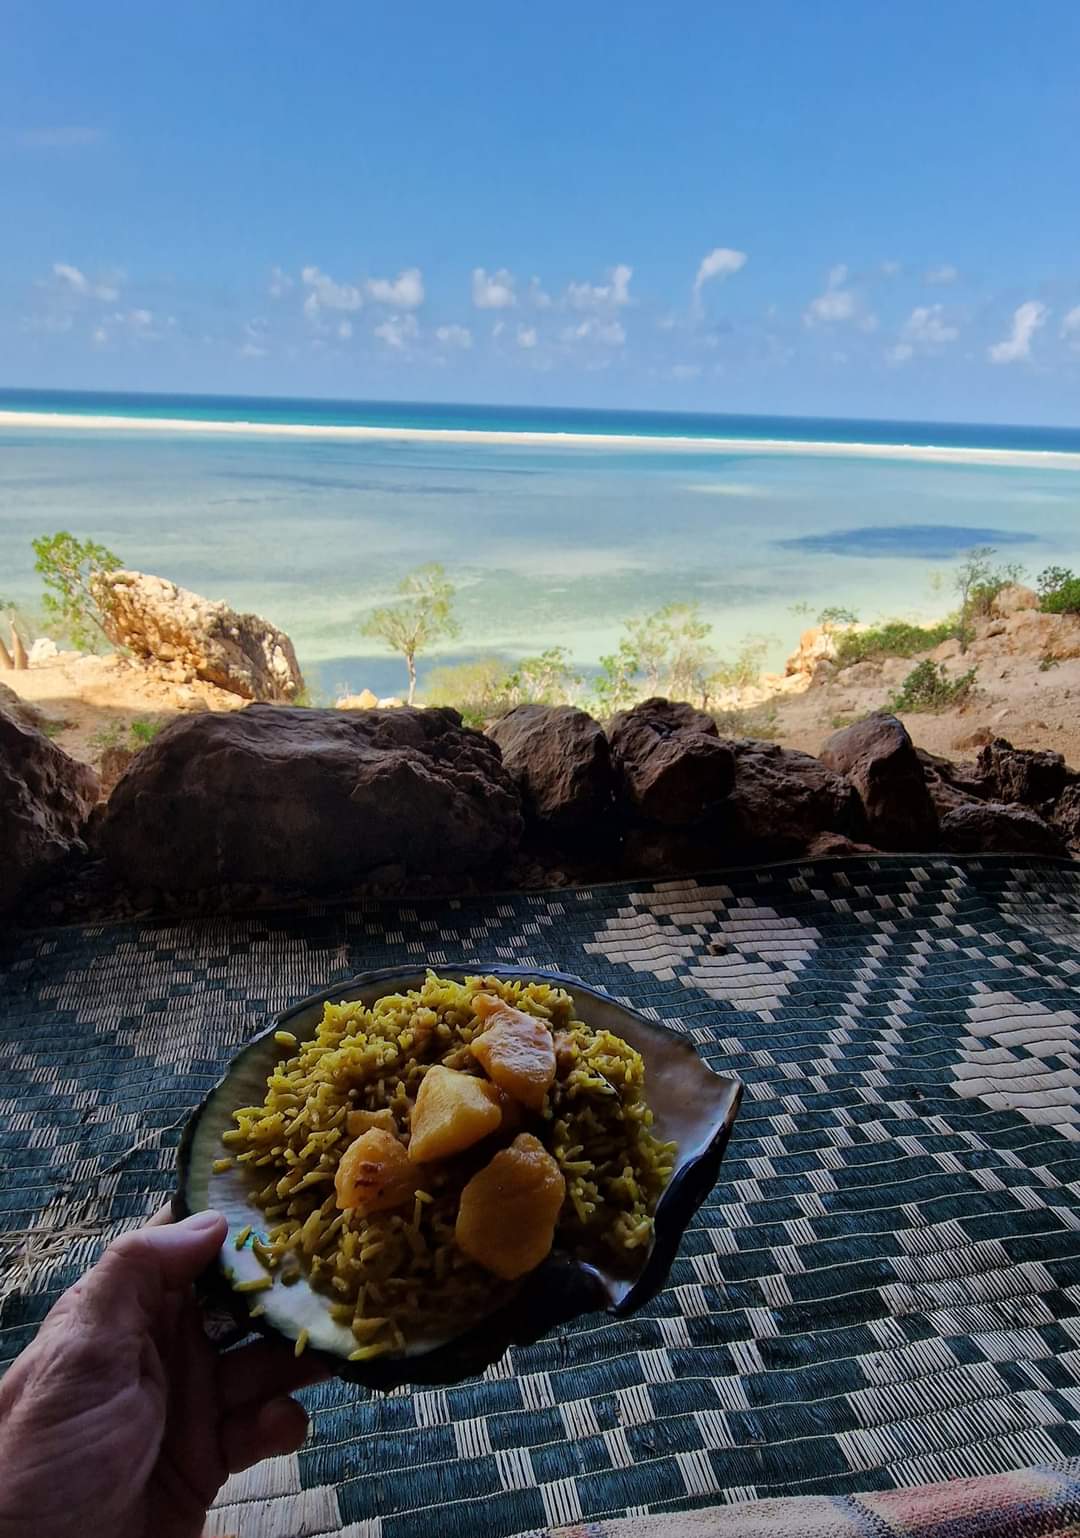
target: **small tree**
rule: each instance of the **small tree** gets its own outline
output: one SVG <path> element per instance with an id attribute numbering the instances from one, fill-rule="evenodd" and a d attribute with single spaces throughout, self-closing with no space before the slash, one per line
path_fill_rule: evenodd
<path id="1" fill-rule="evenodd" d="M 525 703 L 548 704 L 567 704 L 581 687 L 582 679 L 573 672 L 569 656 L 565 648 L 555 646 L 537 656 L 522 658 L 505 679 L 503 687 L 509 706 Z"/>
<path id="2" fill-rule="evenodd" d="M 973 636 L 973 621 L 978 618 L 987 618 L 992 612 L 994 599 L 1007 586 L 1018 581 L 1023 576 L 1023 566 L 1013 563 L 996 567 L 991 564 L 991 558 L 997 553 L 993 547 L 976 547 L 966 555 L 954 575 L 954 587 L 960 599 L 960 608 L 956 634 L 961 646 L 961 651 L 965 651 Z"/>
<path id="3" fill-rule="evenodd" d="M 62 531 L 50 536 L 42 536 L 31 542 L 36 558 L 35 569 L 44 579 L 43 607 L 55 631 L 70 638 L 77 648 L 94 651 L 102 639 L 109 640 L 105 625 L 104 599 L 96 581 L 102 575 L 120 568 L 122 563 L 116 555 L 105 547 L 92 541 L 80 541 L 68 532 Z"/>
<path id="4" fill-rule="evenodd" d="M 455 589 L 446 579 L 443 567 L 437 563 L 430 563 L 409 574 L 399 585 L 399 597 L 393 604 L 373 610 L 362 627 L 361 634 L 383 641 L 390 649 L 405 657 L 408 674 L 408 704 L 414 703 L 416 688 L 416 657 L 432 643 L 458 634 L 459 627 L 451 612 Z"/>

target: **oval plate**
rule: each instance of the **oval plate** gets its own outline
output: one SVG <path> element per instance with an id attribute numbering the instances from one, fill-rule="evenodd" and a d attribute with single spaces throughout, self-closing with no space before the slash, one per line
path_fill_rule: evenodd
<path id="1" fill-rule="evenodd" d="M 413 967 L 376 970 L 319 993 L 290 1008 L 240 1050 L 227 1072 L 188 1121 L 178 1153 L 179 1188 L 173 1204 L 177 1217 L 212 1207 L 226 1215 L 230 1230 L 209 1283 L 207 1302 L 223 1309 L 242 1325 L 295 1340 L 301 1327 L 308 1328 L 310 1344 L 340 1376 L 383 1390 L 406 1384 L 445 1385 L 479 1372 L 500 1358 L 511 1344 L 530 1344 L 557 1324 L 598 1309 L 624 1318 L 649 1301 L 664 1284 L 687 1224 L 715 1182 L 742 1095 L 742 1083 L 713 1073 L 685 1039 L 571 976 L 553 971 L 475 964 L 466 969 L 440 966 L 437 975 L 458 982 L 476 976 L 556 984 L 572 995 L 576 1015 L 595 1028 L 608 1028 L 642 1054 L 646 1072 L 646 1092 L 658 1137 L 678 1144 L 673 1173 L 656 1206 L 653 1244 L 634 1273 L 622 1275 L 557 1252 L 532 1273 L 506 1306 L 454 1337 L 414 1346 L 408 1354 L 352 1363 L 345 1358 L 355 1344 L 349 1328 L 333 1321 L 328 1297 L 310 1288 L 305 1277 L 289 1288 L 276 1278 L 272 1287 L 255 1294 L 236 1292 L 235 1284 L 266 1276 L 249 1247 L 237 1252 L 234 1238 L 246 1226 L 264 1232 L 265 1216 L 253 1201 L 242 1169 L 213 1172 L 212 1163 L 223 1154 L 221 1135 L 232 1126 L 235 1109 L 262 1102 L 268 1073 L 284 1054 L 274 1032 L 288 1029 L 302 1042 L 315 1034 L 325 1003 L 364 1002 L 419 987 L 427 972 Z M 249 1320 L 248 1310 L 257 1300 L 263 1315 Z"/>

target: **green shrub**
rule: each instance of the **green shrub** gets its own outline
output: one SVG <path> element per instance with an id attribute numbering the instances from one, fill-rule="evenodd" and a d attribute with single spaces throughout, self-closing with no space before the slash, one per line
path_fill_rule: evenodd
<path id="1" fill-rule="evenodd" d="M 41 602 L 56 636 L 67 636 L 77 648 L 96 651 L 103 641 L 108 641 L 102 597 L 96 578 L 121 567 L 121 559 L 105 547 L 88 540 L 80 541 L 67 531 L 61 531 L 51 536 L 42 536 L 31 542 L 36 557 L 35 570 L 43 577 L 45 593 Z"/>
<path id="2" fill-rule="evenodd" d="M 836 640 L 837 660 L 840 667 L 847 667 L 859 662 L 894 657 L 910 657 L 931 649 L 956 635 L 957 616 L 950 616 L 934 625 L 925 627 L 901 620 L 889 620 L 877 626 L 861 631 L 849 631 L 840 635 Z"/>
<path id="3" fill-rule="evenodd" d="M 165 722 L 146 719 L 137 719 L 130 722 L 129 729 L 132 736 L 139 747 L 146 747 L 161 730 Z"/>
<path id="4" fill-rule="evenodd" d="M 817 621 L 820 626 L 827 629 L 842 628 L 858 624 L 858 614 L 853 610 L 840 606 L 829 606 L 819 612 Z"/>
<path id="5" fill-rule="evenodd" d="M 1080 579 L 1070 569 L 1059 567 L 1050 567 L 1040 574 L 1037 583 L 1040 600 L 1040 611 L 1047 613 L 1080 613 Z"/>
<path id="6" fill-rule="evenodd" d="M 937 712 L 966 701 L 975 689 L 976 670 L 972 669 L 954 679 L 949 678 L 942 664 L 935 664 L 927 658 L 917 664 L 905 679 L 900 689 L 888 702 L 888 709 L 894 713 Z"/>

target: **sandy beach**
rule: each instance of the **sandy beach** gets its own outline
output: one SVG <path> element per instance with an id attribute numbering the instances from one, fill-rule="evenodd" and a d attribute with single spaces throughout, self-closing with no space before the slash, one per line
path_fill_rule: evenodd
<path id="1" fill-rule="evenodd" d="M 155 433 L 371 441 L 389 441 L 498 446 L 561 447 L 684 452 L 769 454 L 882 459 L 992 466 L 1080 470 L 1080 453 L 967 447 L 682 436 L 422 428 L 415 427 L 280 423 L 115 416 L 100 414 L 0 411 L 0 429 Z"/>

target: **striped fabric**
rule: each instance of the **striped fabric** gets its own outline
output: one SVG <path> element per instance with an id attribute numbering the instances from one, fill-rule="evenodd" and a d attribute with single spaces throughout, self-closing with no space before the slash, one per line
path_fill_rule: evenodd
<path id="1" fill-rule="evenodd" d="M 482 1377 L 450 1388 L 376 1396 L 336 1381 L 308 1392 L 313 1432 L 304 1450 L 229 1481 L 210 1531 L 259 1538 L 345 1533 L 350 1538 L 501 1538 L 565 1527 L 589 1534 L 752 1531 L 764 1518 L 803 1533 L 898 1535 L 1064 1532 L 1077 1505 L 1070 1461 L 1080 1456 L 1080 871 L 1051 861 L 876 858 L 783 867 L 688 880 L 427 904 L 374 901 L 343 910 L 60 929 L 0 939 L 0 1363 L 24 1347 L 51 1302 L 118 1229 L 135 1224 L 169 1192 L 180 1126 L 237 1048 L 288 1002 L 366 969 L 394 964 L 507 962 L 570 971 L 683 1032 L 707 1061 L 744 1079 L 748 1089 L 717 1187 L 688 1230 L 664 1292 L 628 1322 L 593 1315 L 510 1354 Z M 928 1497 L 918 1487 L 976 1479 Z M 809 1507 L 773 1505 L 790 1497 L 814 1497 Z"/>

